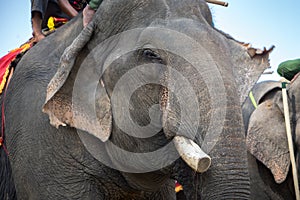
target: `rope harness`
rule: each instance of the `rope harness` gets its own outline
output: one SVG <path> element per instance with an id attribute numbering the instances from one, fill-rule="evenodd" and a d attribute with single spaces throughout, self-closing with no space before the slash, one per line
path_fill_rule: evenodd
<path id="1" fill-rule="evenodd" d="M 286 82 L 282 82 L 282 95 L 284 110 L 284 115 L 286 128 L 286 132 L 288 141 L 288 145 L 289 149 L 291 163 L 292 167 L 292 171 L 293 177 L 296 200 L 300 200 L 300 196 L 299 189 L 298 180 L 297 169 L 294 152 L 294 148 L 291 130 L 290 118 L 289 114 L 289 110 L 287 92 L 286 87 L 287 83 Z"/>

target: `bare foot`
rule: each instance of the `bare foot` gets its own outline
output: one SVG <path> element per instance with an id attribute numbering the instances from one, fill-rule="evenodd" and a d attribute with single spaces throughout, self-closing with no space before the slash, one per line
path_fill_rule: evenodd
<path id="1" fill-rule="evenodd" d="M 44 36 L 41 32 L 41 34 L 34 34 L 33 38 L 33 42 L 37 43 L 43 39 L 45 38 L 45 34 Z"/>

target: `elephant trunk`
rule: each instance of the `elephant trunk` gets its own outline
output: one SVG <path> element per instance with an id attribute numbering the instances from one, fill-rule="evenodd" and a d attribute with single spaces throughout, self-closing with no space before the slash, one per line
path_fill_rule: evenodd
<path id="1" fill-rule="evenodd" d="M 199 174 L 195 174 L 194 170 L 184 167 L 184 163 L 180 162 L 176 167 L 176 171 L 180 173 L 176 175 L 177 180 L 183 187 L 185 195 L 187 199 L 250 199 L 250 183 L 247 162 L 247 155 L 246 155 L 244 138 L 242 136 L 243 131 L 242 126 L 236 127 L 238 126 L 232 124 L 232 119 L 235 123 L 242 120 L 237 115 L 227 114 L 227 116 L 233 118 L 230 120 L 226 120 L 223 130 L 217 142 L 212 150 L 208 151 L 204 148 L 208 153 L 211 158 L 211 165 L 207 171 Z"/>
<path id="2" fill-rule="evenodd" d="M 226 99 L 227 99 L 225 107 L 226 111 L 224 117 L 224 123 L 222 131 L 213 147 L 209 153 L 212 158 L 212 164 L 211 170 L 207 172 L 207 176 L 203 176 L 202 186 L 203 186 L 201 194 L 204 199 L 218 199 L 222 198 L 227 199 L 250 199 L 250 180 L 248 168 L 247 151 L 245 141 L 245 135 L 239 98 L 237 98 L 237 90 L 234 86 L 235 81 L 229 78 L 224 81 Z"/>
<path id="3" fill-rule="evenodd" d="M 245 137 L 240 106 L 234 97 L 227 97 L 228 99 L 227 104 L 229 104 L 226 109 L 226 115 L 224 121 L 224 127 L 214 146 L 209 153 L 212 158 L 212 165 L 205 175 L 202 176 L 201 186 L 201 198 L 206 199 L 218 199 L 222 198 L 227 199 L 250 199 L 250 181 L 248 169 L 247 152 L 245 146 Z M 236 101 L 236 105 L 232 103 Z"/>
<path id="4" fill-rule="evenodd" d="M 239 135 L 243 132 L 241 127 L 237 128 L 233 128 L 231 123 L 227 122 L 224 129 L 222 134 L 223 136 L 221 140 L 216 144 L 213 150 L 209 153 L 212 158 L 212 165 L 210 169 L 202 176 L 201 187 L 201 195 L 203 199 L 218 199 L 222 198 L 227 199 L 249 199 L 250 193 L 250 183 L 248 170 L 247 163 L 247 155 L 246 155 L 244 138 Z"/>
<path id="5" fill-rule="evenodd" d="M 196 199 L 200 197 L 202 199 L 249 199 L 250 193 L 250 183 L 246 150 L 245 137 L 240 104 L 236 94 L 236 90 L 233 84 L 235 81 L 229 78 L 223 80 L 223 86 L 214 87 L 214 91 L 209 83 L 210 79 L 202 80 L 199 78 L 190 81 L 192 86 L 204 86 L 200 89 L 197 87 L 192 87 L 190 91 L 178 84 L 170 83 L 174 85 L 169 86 L 173 91 L 169 90 L 164 92 L 162 108 L 163 112 L 163 127 L 166 137 L 175 138 L 182 136 L 196 142 L 201 148 L 206 153 L 211 157 L 211 167 L 206 171 L 204 169 L 200 175 L 200 181 L 194 182 L 195 173 L 188 172 L 186 174 L 180 175 L 178 180 L 183 186 L 185 193 L 189 193 L 187 196 L 191 199 Z M 193 166 L 197 161 L 192 164 L 185 158 L 177 147 L 182 159 L 195 171 L 199 172 L 198 168 Z M 193 188 L 189 187 L 192 184 L 184 182 L 194 180 Z M 185 176 L 192 176 L 191 178 L 183 177 Z M 167 76 L 172 78 L 171 74 Z M 196 194 L 200 196 L 195 197 Z M 186 173 L 181 171 L 180 173 Z"/>

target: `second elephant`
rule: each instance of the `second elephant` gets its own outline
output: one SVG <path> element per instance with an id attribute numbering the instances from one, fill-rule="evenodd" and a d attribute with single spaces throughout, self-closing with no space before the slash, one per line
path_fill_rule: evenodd
<path id="1" fill-rule="evenodd" d="M 274 81 L 267 81 L 256 84 L 251 93 L 252 98 L 248 98 L 243 105 L 243 116 L 247 135 L 246 140 L 248 152 L 249 170 L 251 185 L 251 195 L 252 199 L 295 199 L 295 195 L 292 175 L 291 171 L 290 158 L 286 133 L 282 95 L 281 83 Z M 300 129 L 299 119 L 300 113 L 300 79 L 298 78 L 288 86 L 288 99 L 292 129 L 292 134 L 294 138 L 294 143 L 296 162 L 299 163 L 299 153 L 300 141 L 299 143 Z"/>

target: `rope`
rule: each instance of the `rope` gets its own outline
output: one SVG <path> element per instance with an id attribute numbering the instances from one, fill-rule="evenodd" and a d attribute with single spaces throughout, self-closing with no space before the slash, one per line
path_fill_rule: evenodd
<path id="1" fill-rule="evenodd" d="M 286 132 L 288 140 L 288 144 L 289 148 L 291 162 L 292 166 L 292 170 L 294 185 L 296 200 L 300 200 L 299 188 L 298 181 L 297 171 L 294 153 L 293 139 L 292 138 L 290 121 L 289 114 L 288 100 L 287 96 L 286 85 L 287 84 L 286 82 L 282 82 L 282 94 L 284 110 L 285 123 L 286 127 Z"/>

